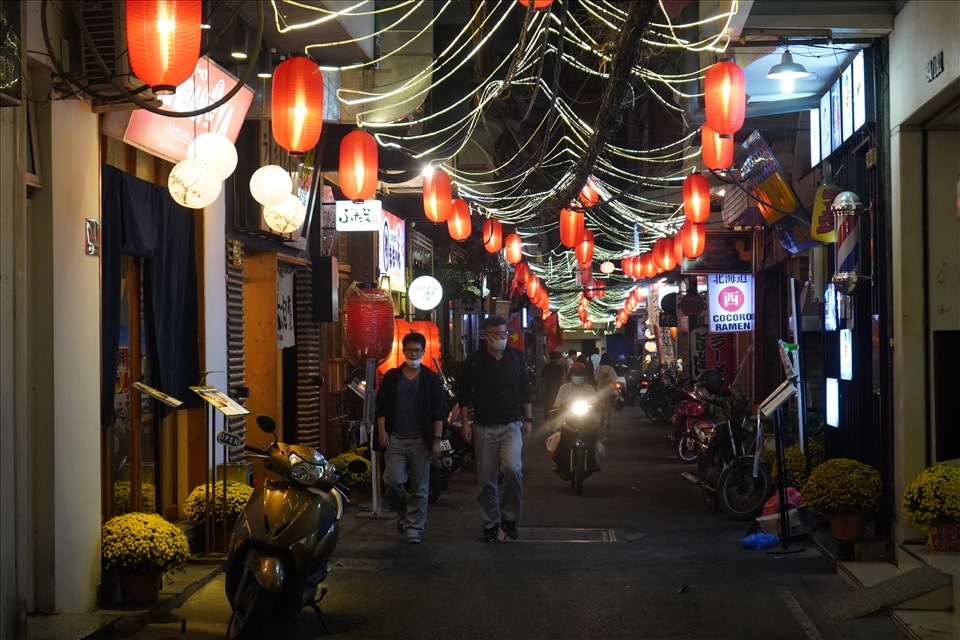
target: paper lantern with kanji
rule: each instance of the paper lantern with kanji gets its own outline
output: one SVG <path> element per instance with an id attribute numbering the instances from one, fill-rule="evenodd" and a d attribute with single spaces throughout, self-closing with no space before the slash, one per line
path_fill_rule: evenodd
<path id="1" fill-rule="evenodd" d="M 581 209 L 575 208 L 563 208 L 560 213 L 560 223 L 559 223 L 561 243 L 565 246 L 570 248 L 574 248 L 582 241 L 584 233 L 584 213 Z"/>
<path id="2" fill-rule="evenodd" d="M 448 230 L 452 239 L 459 241 L 469 238 L 472 230 L 469 205 L 461 197 L 453 200 L 451 213 L 447 220 Z"/>
<path id="3" fill-rule="evenodd" d="M 356 130 L 347 134 L 341 141 L 340 148 L 339 176 L 341 192 L 349 199 L 355 201 L 362 201 L 372 199 L 376 192 L 378 177 L 378 151 L 376 142 L 372 135 L 362 130 Z"/>
<path id="4" fill-rule="evenodd" d="M 705 248 L 705 230 L 703 224 L 697 224 L 687 221 L 683 227 L 683 251 L 686 258 L 691 260 L 701 255 Z"/>
<path id="5" fill-rule="evenodd" d="M 705 116 L 707 124 L 720 136 L 732 136 L 743 126 L 746 100 L 744 70 L 733 61 L 720 61 L 711 66 L 705 74 Z"/>
<path id="6" fill-rule="evenodd" d="M 434 323 L 427 320 L 414 320 L 409 323 L 411 331 L 420 333 L 426 337 L 426 343 L 423 358 L 423 364 L 435 372 L 439 372 L 438 365 L 441 361 L 441 345 L 438 327 Z"/>
<path id="7" fill-rule="evenodd" d="M 721 138 L 709 125 L 704 124 L 701 129 L 701 156 L 705 167 L 716 171 L 728 169 L 733 164 L 734 148 L 734 139 L 730 137 Z"/>
<path id="8" fill-rule="evenodd" d="M 599 193 L 593 176 L 590 176 L 587 180 L 578 197 L 579 202 L 585 207 L 593 207 L 599 200 Z"/>
<path id="9" fill-rule="evenodd" d="M 703 175 L 696 173 L 690 175 L 684 180 L 682 189 L 683 193 L 684 211 L 686 219 L 694 223 L 705 223 L 710 216 L 710 200 L 709 183 Z"/>
<path id="10" fill-rule="evenodd" d="M 201 44 L 202 0 L 129 0 L 125 3 L 126 39 L 129 62 L 134 75 L 152 88 L 156 95 L 168 95 L 174 93 L 177 87 L 193 75 L 199 59 Z"/>
<path id="11" fill-rule="evenodd" d="M 402 352 L 402 338 L 411 331 L 410 324 L 403 318 L 394 318 L 394 330 L 392 346 L 388 355 L 384 361 L 378 367 L 378 371 L 382 374 L 391 369 L 401 365 L 405 358 Z"/>
<path id="12" fill-rule="evenodd" d="M 502 235 L 502 226 L 499 220 L 493 218 L 489 218 L 483 222 L 482 230 L 483 244 L 486 251 L 490 253 L 497 253 L 502 247 L 503 242 Z"/>
<path id="13" fill-rule="evenodd" d="M 394 317 L 394 309 L 390 294 L 374 286 L 353 284 L 348 288 L 341 316 L 342 322 L 345 354 L 353 364 L 360 364 L 368 360 L 379 362 L 388 356 L 392 347 L 395 328 Z"/>
<path id="14" fill-rule="evenodd" d="M 307 151 L 315 147 L 320 137 L 322 124 L 324 91 L 322 75 L 318 64 L 303 56 L 293 56 L 276 67 L 272 80 L 272 93 L 271 122 L 274 138 L 278 145 L 286 150 L 293 156 L 301 156 Z"/>
<path id="15" fill-rule="evenodd" d="M 575 248 L 575 254 L 578 261 L 583 265 L 591 262 L 594 252 L 594 234 L 590 229 L 585 229 L 583 239 Z"/>
<path id="16" fill-rule="evenodd" d="M 517 264 L 521 262 L 523 256 L 522 251 L 522 242 L 520 237 L 517 233 L 513 233 L 508 235 L 505 241 L 505 256 L 507 261 L 512 264 Z"/>
<path id="17" fill-rule="evenodd" d="M 443 171 L 435 168 L 431 173 L 423 177 L 423 206 L 426 217 L 433 222 L 440 223 L 447 220 L 452 210 L 452 193 L 449 176 Z"/>

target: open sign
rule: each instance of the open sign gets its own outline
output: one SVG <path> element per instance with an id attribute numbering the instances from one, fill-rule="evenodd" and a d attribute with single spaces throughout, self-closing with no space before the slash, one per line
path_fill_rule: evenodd
<path id="1" fill-rule="evenodd" d="M 236 435 L 223 430 L 222 430 L 217 433 L 216 438 L 217 442 L 222 445 L 232 447 L 238 447 L 242 445 L 242 439 Z"/>

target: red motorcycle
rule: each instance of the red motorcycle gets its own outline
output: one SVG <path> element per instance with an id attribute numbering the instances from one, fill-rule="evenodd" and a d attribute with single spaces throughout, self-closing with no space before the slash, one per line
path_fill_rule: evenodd
<path id="1" fill-rule="evenodd" d="M 697 458 L 698 447 L 694 429 L 695 424 L 703 419 L 707 412 L 705 402 L 691 395 L 690 399 L 679 401 L 671 420 L 673 431 L 673 439 L 678 459 L 685 464 L 692 464 L 696 462 Z"/>

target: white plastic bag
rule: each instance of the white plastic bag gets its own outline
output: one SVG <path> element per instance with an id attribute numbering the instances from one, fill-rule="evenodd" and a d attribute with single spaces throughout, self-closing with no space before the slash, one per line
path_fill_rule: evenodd
<path id="1" fill-rule="evenodd" d="M 557 431 L 552 434 L 546 438 L 545 443 L 546 448 L 549 453 L 553 453 L 556 449 L 558 445 L 561 435 L 560 431 Z"/>

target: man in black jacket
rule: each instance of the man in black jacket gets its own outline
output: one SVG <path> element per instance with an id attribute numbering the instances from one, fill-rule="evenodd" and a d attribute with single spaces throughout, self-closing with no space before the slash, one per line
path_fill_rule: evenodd
<path id="1" fill-rule="evenodd" d="M 442 382 L 437 374 L 421 365 L 427 339 L 420 333 L 412 332 L 403 337 L 402 343 L 405 363 L 385 373 L 377 393 L 377 426 L 378 442 L 384 453 L 385 468 L 384 475 L 388 502 L 398 513 L 398 532 L 406 534 L 407 543 L 420 544 L 426 519 L 428 502 L 431 460 L 440 457 L 440 443 L 446 408 L 446 398 Z M 405 496 L 405 484 L 409 480 L 412 494 L 408 500 Z"/>

